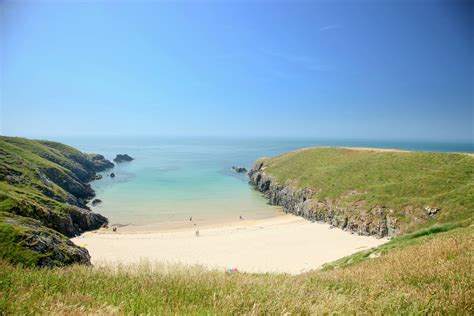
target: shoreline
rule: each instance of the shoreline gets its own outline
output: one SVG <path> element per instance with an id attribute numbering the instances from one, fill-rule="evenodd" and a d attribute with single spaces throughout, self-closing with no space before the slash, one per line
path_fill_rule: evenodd
<path id="1" fill-rule="evenodd" d="M 134 224 L 130 223 L 126 224 L 120 223 L 115 223 L 108 225 L 108 229 L 103 227 L 92 232 L 99 234 L 109 234 L 113 235 L 128 234 L 157 234 L 164 233 L 187 232 L 193 232 L 197 229 L 205 229 L 207 230 L 232 228 L 241 227 L 250 227 L 262 224 L 268 225 L 274 221 L 279 222 L 277 221 L 286 215 L 286 214 L 280 206 L 272 206 L 278 209 L 278 213 L 270 215 L 265 217 L 236 219 L 236 216 L 230 217 L 224 217 L 212 220 L 195 218 L 197 216 L 192 216 L 193 220 L 185 220 L 169 222 L 156 222 L 148 224 Z M 117 227 L 117 231 L 113 232 L 113 227 Z"/>
<path id="2" fill-rule="evenodd" d="M 92 263 L 97 266 L 124 265 L 137 264 L 144 261 L 168 264 L 201 265 L 209 269 L 223 270 L 236 267 L 240 272 L 261 273 L 271 272 L 297 274 L 321 267 L 322 265 L 359 251 L 371 248 L 385 243 L 389 239 L 377 239 L 373 237 L 355 235 L 323 223 L 313 223 L 298 216 L 284 214 L 273 218 L 251 221 L 244 221 L 223 226 L 201 227 L 199 237 L 195 236 L 194 229 L 185 229 L 157 232 L 114 233 L 95 231 L 70 239 L 76 244 L 89 250 Z"/>

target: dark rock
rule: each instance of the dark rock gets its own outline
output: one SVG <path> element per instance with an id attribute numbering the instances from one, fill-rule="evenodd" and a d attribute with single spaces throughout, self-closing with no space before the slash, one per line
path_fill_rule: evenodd
<path id="1" fill-rule="evenodd" d="M 0 212 L 0 221 L 4 230 L 10 232 L 8 235 L 0 234 L 0 241 L 4 245 L 12 243 L 22 248 L 24 252 L 32 251 L 38 253 L 37 260 L 34 264 L 40 267 L 46 267 L 63 266 L 71 264 L 90 264 L 90 256 L 86 248 L 77 246 L 67 238 L 54 230 L 43 226 L 40 221 L 29 218 L 7 213 Z M 22 260 L 10 257 L 9 261 Z M 8 239 L 1 240 L 6 237 Z"/>
<path id="2" fill-rule="evenodd" d="M 126 154 L 117 154 L 113 161 L 117 163 L 125 162 L 129 162 L 133 160 L 134 160 L 134 158 Z"/>
<path id="3" fill-rule="evenodd" d="M 115 176 L 114 172 L 113 174 L 112 172 L 110 175 L 111 178 L 114 178 Z"/>
<path id="4" fill-rule="evenodd" d="M 82 181 L 76 177 L 74 175 L 60 169 L 53 167 L 42 168 L 42 171 L 48 179 L 56 184 L 66 191 L 70 193 L 78 198 L 87 199 L 92 198 L 95 194 L 90 185 Z"/>
<path id="5" fill-rule="evenodd" d="M 99 174 L 97 174 L 94 179 L 97 180 L 99 180 L 103 178 L 103 176 Z"/>
<path id="6" fill-rule="evenodd" d="M 92 163 L 93 161 L 94 168 L 96 172 L 100 172 L 114 167 L 114 164 L 110 161 L 106 159 L 105 158 L 103 155 L 95 154 L 91 157 Z"/>
<path id="7" fill-rule="evenodd" d="M 69 237 L 73 237 L 86 231 L 100 228 L 108 223 L 107 218 L 88 209 L 80 207 L 74 205 L 64 204 L 61 209 L 61 212 L 50 212 L 45 214 L 45 208 L 50 206 L 47 204 L 39 205 L 35 203 L 31 203 L 25 200 L 26 201 L 17 201 L 16 205 L 9 210 L 9 212 L 22 216 L 39 220 L 42 224 L 59 232 Z"/>
<path id="8" fill-rule="evenodd" d="M 245 167 L 237 166 L 232 166 L 232 168 L 235 172 L 240 173 L 247 173 L 247 169 Z"/>
<path id="9" fill-rule="evenodd" d="M 71 206 L 71 208 L 69 211 L 72 222 L 74 228 L 74 232 L 67 234 L 67 236 L 74 236 L 88 230 L 93 230 L 98 229 L 108 224 L 108 219 L 100 214 L 92 212 L 91 210 L 74 206 Z"/>
<path id="10" fill-rule="evenodd" d="M 92 206 L 95 206 L 103 202 L 101 201 L 103 200 L 97 199 L 95 199 L 91 202 Z"/>
<path id="11" fill-rule="evenodd" d="M 318 201 L 313 199 L 315 192 L 309 188 L 301 189 L 297 189 L 289 185 L 278 184 L 273 176 L 265 173 L 264 161 L 257 161 L 252 167 L 249 173 L 250 183 L 269 200 L 269 204 L 274 205 L 282 206 L 285 212 L 294 214 L 315 222 L 323 222 L 347 231 L 356 233 L 360 235 L 369 235 L 379 237 L 393 236 L 399 234 L 399 228 L 396 217 L 391 216 L 392 211 L 381 207 L 364 212 L 355 212 L 356 208 L 344 207 L 338 205 L 337 201 Z"/>

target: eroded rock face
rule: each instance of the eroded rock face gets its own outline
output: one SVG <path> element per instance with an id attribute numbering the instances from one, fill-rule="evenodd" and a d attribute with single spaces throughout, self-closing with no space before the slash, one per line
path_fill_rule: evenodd
<path id="1" fill-rule="evenodd" d="M 117 154 L 115 158 L 113 160 L 114 162 L 119 163 L 124 162 L 128 162 L 133 160 L 135 159 L 127 154 Z"/>
<path id="2" fill-rule="evenodd" d="M 16 215 L 0 212 L 0 222 L 5 233 L 0 235 L 0 239 L 7 238 L 0 241 L 5 245 L 12 243 L 20 247 L 26 252 L 31 251 L 38 254 L 33 256 L 37 260 L 34 264 L 40 267 L 46 267 L 63 266 L 76 263 L 90 265 L 90 256 L 86 248 L 77 246 L 67 238 L 54 230 L 43 226 L 40 221 Z M 10 258 L 10 260 L 15 260 L 15 258 Z M 6 234 L 7 230 L 10 233 Z"/>
<path id="3" fill-rule="evenodd" d="M 72 175 L 53 167 L 49 168 L 45 168 L 41 171 L 46 175 L 46 178 L 53 182 L 77 198 L 82 199 L 88 199 L 94 196 L 95 194 L 89 184 L 84 182 L 77 178 Z"/>
<path id="4" fill-rule="evenodd" d="M 375 236 L 380 238 L 384 237 L 397 235 L 399 231 L 396 218 L 390 215 L 393 212 L 382 207 L 372 209 L 366 212 L 354 211 L 354 209 L 342 207 L 336 201 L 318 201 L 312 198 L 316 192 L 308 188 L 304 189 L 296 189 L 289 185 L 282 185 L 277 182 L 274 177 L 264 172 L 264 162 L 258 160 L 252 167 L 249 173 L 250 183 L 268 199 L 271 205 L 275 205 L 282 206 L 285 212 L 294 214 L 315 222 L 323 222 L 347 231 L 356 233 L 360 235 Z"/>
<path id="5" fill-rule="evenodd" d="M 106 159 L 105 158 L 104 156 L 99 154 L 94 154 L 96 155 L 92 155 L 91 159 L 93 163 L 94 169 L 96 172 L 100 172 L 114 167 L 114 164 L 110 161 Z"/>
<path id="6" fill-rule="evenodd" d="M 79 235 L 85 231 L 98 229 L 108 224 L 107 218 L 97 213 L 92 212 L 91 210 L 74 205 L 64 204 L 63 209 L 63 213 L 55 212 L 46 212 L 48 205 L 40 205 L 29 203 L 27 200 L 18 202 L 16 206 L 12 207 L 9 211 L 10 212 L 23 217 L 29 217 L 40 221 L 44 225 L 57 231 L 69 237 L 73 237 Z"/>

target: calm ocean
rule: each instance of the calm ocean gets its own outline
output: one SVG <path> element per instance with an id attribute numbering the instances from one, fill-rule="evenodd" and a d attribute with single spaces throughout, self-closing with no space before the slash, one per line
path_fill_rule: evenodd
<path id="1" fill-rule="evenodd" d="M 102 154 L 112 160 L 117 153 L 127 153 L 135 158 L 133 162 L 117 164 L 113 171 L 117 175 L 114 179 L 106 176 L 112 171 L 105 172 L 103 179 L 92 182 L 92 186 L 103 203 L 93 208 L 110 219 L 111 224 L 123 224 L 136 225 L 185 223 L 191 215 L 194 221 L 208 222 L 232 220 L 237 220 L 241 215 L 245 218 L 256 219 L 274 216 L 279 212 L 278 208 L 267 205 L 265 200 L 247 184 L 247 176 L 232 172 L 231 166 L 237 165 L 249 168 L 256 159 L 263 156 L 272 156 L 300 148 L 311 146 L 345 146 L 391 148 L 424 151 L 440 151 L 473 152 L 473 144 L 424 142 L 351 141 L 337 140 L 291 139 L 220 139 L 196 138 L 89 138 L 65 138 L 57 140 L 75 147 L 85 152 Z"/>

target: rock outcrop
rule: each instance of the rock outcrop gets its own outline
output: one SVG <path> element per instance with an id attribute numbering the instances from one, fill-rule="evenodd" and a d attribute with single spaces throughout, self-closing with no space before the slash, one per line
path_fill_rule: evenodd
<path id="1" fill-rule="evenodd" d="M 355 206 L 345 207 L 338 204 L 337 201 L 319 201 L 314 197 L 316 192 L 313 188 L 297 189 L 290 185 L 278 183 L 272 175 L 265 172 L 265 161 L 257 161 L 252 167 L 249 173 L 250 183 L 268 199 L 271 205 L 275 205 L 282 206 L 285 212 L 294 214 L 315 222 L 323 222 L 350 232 L 368 236 L 384 237 L 397 235 L 399 231 L 396 218 L 390 215 L 393 211 L 380 207 L 364 211 Z"/>
<path id="2" fill-rule="evenodd" d="M 232 166 L 232 170 L 233 170 L 237 173 L 247 173 L 247 169 L 245 167 L 237 166 Z"/>
<path id="3" fill-rule="evenodd" d="M 94 166 L 94 169 L 96 172 L 100 172 L 114 167 L 114 164 L 110 161 L 106 159 L 105 158 L 103 155 L 97 154 L 92 154 L 91 157 L 92 162 Z"/>
<path id="4" fill-rule="evenodd" d="M 10 254 L 5 259 L 13 263 L 21 263 L 33 266 L 46 267 L 62 266 L 76 263 L 90 265 L 90 256 L 87 249 L 78 246 L 62 235 L 54 230 L 46 227 L 39 221 L 29 218 L 7 213 L 0 212 L 0 244 L 5 247 L 11 248 Z M 18 252 L 19 247 L 23 250 Z"/>
<path id="5" fill-rule="evenodd" d="M 129 162 L 135 159 L 127 154 L 117 154 L 113 161 L 117 163 L 125 162 Z"/>
<path id="6" fill-rule="evenodd" d="M 75 262 L 84 263 L 89 261 L 87 250 L 79 251 L 68 243 L 65 236 L 72 237 L 80 234 L 85 231 L 97 229 L 108 224 L 107 218 L 90 210 L 86 203 L 96 195 L 88 182 L 96 178 L 96 172 L 102 171 L 114 165 L 101 155 L 87 155 L 69 146 L 55 142 L 30 140 L 22 138 L 0 136 L 0 199 L 2 217 L 17 216 L 15 221 L 9 219 L 8 225 L 14 228 L 19 223 L 28 223 L 27 228 L 16 227 L 18 231 L 22 231 L 25 240 L 34 240 L 33 243 L 18 242 L 12 244 L 24 246 L 24 251 L 47 251 L 55 254 L 53 261 L 60 261 L 64 264 Z M 11 242 L 8 232 L 13 231 L 8 229 L 0 234 L 0 243 Z M 29 248 L 25 245 L 38 245 Z M 40 265 L 51 265 L 47 262 Z M 86 252 L 87 256 L 82 253 Z"/>

